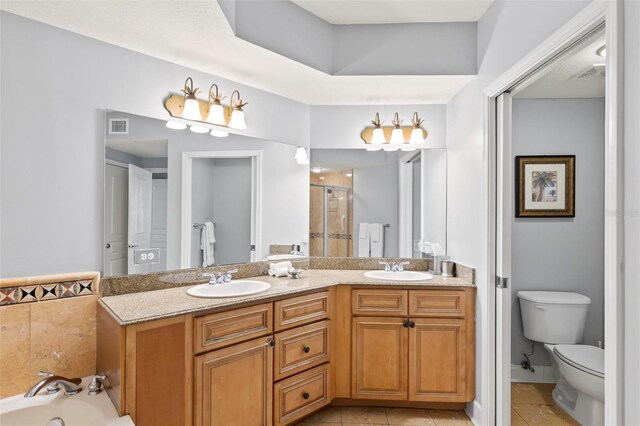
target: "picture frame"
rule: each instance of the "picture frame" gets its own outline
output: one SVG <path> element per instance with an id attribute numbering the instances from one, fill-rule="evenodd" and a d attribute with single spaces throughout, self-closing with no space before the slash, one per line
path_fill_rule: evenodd
<path id="1" fill-rule="evenodd" d="M 515 160 L 516 202 L 515 214 L 517 218 L 528 217 L 575 217 L 575 155 L 555 156 L 516 156 Z"/>

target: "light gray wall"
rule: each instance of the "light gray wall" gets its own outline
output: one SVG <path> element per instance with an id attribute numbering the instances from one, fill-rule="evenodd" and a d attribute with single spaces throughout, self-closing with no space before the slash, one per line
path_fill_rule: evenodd
<path id="1" fill-rule="evenodd" d="M 143 161 L 140 157 L 108 147 L 105 147 L 105 159 L 111 160 L 126 164 L 131 164 L 135 165 L 139 167 L 143 167 Z"/>
<path id="2" fill-rule="evenodd" d="M 248 129 L 242 133 L 251 137 L 309 146 L 309 106 L 273 94 L 150 57 L 0 11 L 1 98 L 2 124 L 0 131 L 0 192 L 2 197 L 0 208 L 0 277 L 10 277 L 102 269 L 103 231 L 104 113 L 105 108 L 162 119 L 169 118 L 162 102 L 169 93 L 175 93 L 182 87 L 187 76 L 191 76 L 201 89 L 216 81 L 227 94 L 230 89 L 238 89 L 250 104 L 246 109 Z M 37 262 L 33 262 L 33 242 L 37 238 L 41 255 Z"/>
<path id="3" fill-rule="evenodd" d="M 398 257 L 398 199 L 399 195 L 398 168 L 398 160 L 397 155 L 386 155 L 383 162 L 375 166 L 355 168 L 353 172 L 353 183 L 354 235 L 357 231 L 359 223 L 380 223 L 391 225 L 385 230 L 384 257 Z M 358 239 L 354 237 L 354 254 L 358 254 Z"/>
<path id="4" fill-rule="evenodd" d="M 216 235 L 215 254 L 216 264 L 242 263 L 250 261 L 251 229 L 251 190 L 252 186 L 251 171 L 251 159 L 247 158 L 239 159 L 217 159 L 213 160 L 214 165 L 211 189 L 214 195 L 213 212 L 213 218 L 216 223 Z"/>
<path id="5" fill-rule="evenodd" d="M 421 231 L 423 240 L 439 244 L 446 253 L 447 250 L 447 149 L 422 149 L 422 194 L 423 198 L 422 202 L 423 208 Z"/>
<path id="6" fill-rule="evenodd" d="M 517 291 L 526 290 L 568 291 L 583 294 L 591 298 L 585 329 L 584 344 L 593 344 L 604 339 L 604 107 L 604 99 L 513 99 L 513 155 L 576 155 L 576 218 L 512 218 L 512 364 L 519 364 L 524 358 L 522 352 L 530 352 L 530 342 L 524 338 Z M 541 343 L 536 345 L 532 362 L 536 365 L 551 365 L 548 354 Z"/>
<path id="7" fill-rule="evenodd" d="M 344 149 L 351 148 L 360 149 L 364 147 L 364 141 L 359 137 L 364 128 L 371 125 L 376 113 L 379 113 L 384 126 L 390 125 L 395 112 L 399 113 L 399 118 L 404 120 L 403 125 L 411 125 L 411 119 L 415 111 L 424 121 L 423 128 L 427 130 L 428 134 L 426 141 L 429 148 L 446 148 L 446 105 L 356 105 L 354 106 L 311 106 L 311 147 L 315 149 L 324 148 Z"/>
<path id="8" fill-rule="evenodd" d="M 488 387 L 482 381 L 483 368 L 487 363 L 485 355 L 494 348 L 485 347 L 489 337 L 481 333 L 484 327 L 483 319 L 487 317 L 487 290 L 486 273 L 483 263 L 486 250 L 482 243 L 482 234 L 487 225 L 483 221 L 482 195 L 486 184 L 483 166 L 485 161 L 483 147 L 484 134 L 482 93 L 485 88 L 585 7 L 589 1 L 494 1 L 478 23 L 478 76 L 468 84 L 448 103 L 446 108 L 448 212 L 447 217 L 447 230 L 448 252 L 457 262 L 476 267 L 477 302 L 476 307 L 476 399 L 480 405 L 468 405 L 469 410 L 475 418 L 481 406 L 483 411 L 490 408 L 482 406 L 489 396 L 484 393 Z"/>
<path id="9" fill-rule="evenodd" d="M 242 263 L 250 261 L 251 227 L 251 160 L 247 158 L 229 158 L 227 159 L 194 159 L 192 171 L 193 181 L 192 216 L 194 223 L 202 223 L 209 220 L 215 222 L 215 234 L 214 255 L 216 264 Z M 200 248 L 201 234 L 201 228 L 192 230 L 191 267 L 198 267 L 202 266 L 202 252 Z"/>
<path id="10" fill-rule="evenodd" d="M 422 231 L 421 227 L 422 219 L 421 211 L 422 203 L 422 159 L 420 158 L 413 162 L 413 167 L 412 171 L 413 175 L 412 181 L 413 185 L 412 192 L 412 244 L 414 257 L 422 257 L 421 253 L 415 250 L 416 246 L 415 241 L 422 239 Z"/>

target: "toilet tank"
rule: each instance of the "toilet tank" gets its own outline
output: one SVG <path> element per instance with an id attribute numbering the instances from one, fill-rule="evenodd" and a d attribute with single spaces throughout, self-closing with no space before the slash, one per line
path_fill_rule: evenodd
<path id="1" fill-rule="evenodd" d="M 577 293 L 546 291 L 520 291 L 517 295 L 520 301 L 522 319 L 525 337 L 538 342 L 558 344 L 574 344 L 582 341 L 588 305 L 592 302 L 589 297 Z"/>

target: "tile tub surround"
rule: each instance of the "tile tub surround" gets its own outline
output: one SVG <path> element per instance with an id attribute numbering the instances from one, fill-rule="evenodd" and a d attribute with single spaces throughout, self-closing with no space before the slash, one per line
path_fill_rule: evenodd
<path id="1" fill-rule="evenodd" d="M 263 275 L 249 278 L 270 283 L 272 287 L 267 291 L 252 295 L 229 298 L 213 298 L 209 299 L 192 297 L 187 294 L 187 287 L 183 286 L 147 292 L 141 292 L 104 297 L 99 301 L 121 326 L 128 325 L 191 313 L 210 312 L 220 309 L 239 306 L 260 301 L 268 301 L 273 299 L 332 287 L 339 284 L 377 286 L 388 286 L 400 285 L 404 287 L 426 288 L 449 287 L 476 287 L 472 281 L 464 277 L 445 278 L 440 276 L 435 276 L 432 280 L 422 281 L 405 281 L 399 282 L 370 279 L 364 276 L 364 270 L 311 270 L 303 271 L 301 279 L 277 278 Z"/>
<path id="2" fill-rule="evenodd" d="M 100 278 L 98 272 L 82 273 L 7 279 L 0 280 L 0 290 L 6 299 L 9 289 L 18 288 L 17 292 L 27 291 L 29 297 L 19 297 L 17 302 L 6 301 L 0 307 L 0 398 L 23 393 L 39 379 L 36 374 L 40 370 L 49 371 L 69 377 L 82 377 L 96 373 L 96 313 Z"/>

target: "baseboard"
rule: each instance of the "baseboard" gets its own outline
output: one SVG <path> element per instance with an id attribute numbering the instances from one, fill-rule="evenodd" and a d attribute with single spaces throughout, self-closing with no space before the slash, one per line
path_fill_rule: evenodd
<path id="1" fill-rule="evenodd" d="M 537 383 L 556 383 L 556 380 L 552 366 L 533 366 L 535 373 L 524 369 L 519 365 L 511 365 L 511 381 L 514 382 Z"/>
<path id="2" fill-rule="evenodd" d="M 473 401 L 468 403 L 465 408 L 465 411 L 472 422 L 476 426 L 482 425 L 482 408 L 480 404 L 477 400 Z"/>

